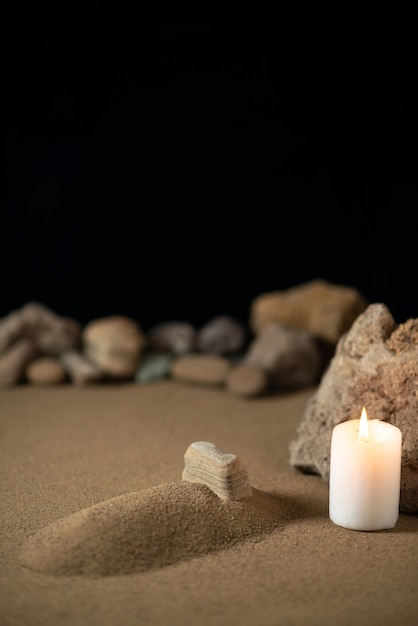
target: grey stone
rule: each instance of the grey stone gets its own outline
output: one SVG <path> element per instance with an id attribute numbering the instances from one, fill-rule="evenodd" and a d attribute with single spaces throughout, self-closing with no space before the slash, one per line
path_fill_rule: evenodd
<path id="1" fill-rule="evenodd" d="M 30 339 L 36 347 L 39 353 L 47 355 L 56 356 L 66 349 L 71 349 L 79 345 L 81 337 L 81 326 L 76 320 L 60 316 L 39 302 L 29 302 L 20 309 L 15 310 L 0 320 L 0 353 L 8 349 L 16 342 L 24 338 Z"/>
<path id="2" fill-rule="evenodd" d="M 276 323 L 272 323 L 261 331 L 259 335 L 252 342 L 244 359 L 245 364 L 259 369 L 269 376 L 269 387 L 278 387 L 295 388 L 307 386 L 317 383 L 321 372 L 323 363 L 321 351 L 314 337 L 307 331 L 286 328 Z"/>
<path id="3" fill-rule="evenodd" d="M 150 350 L 167 351 L 174 355 L 180 355 L 189 353 L 194 350 L 196 343 L 196 329 L 189 322 L 175 321 L 170 321 L 155 326 L 150 329 L 148 333 L 148 347 Z"/>
<path id="4" fill-rule="evenodd" d="M 239 320 L 227 315 L 219 315 L 208 321 L 197 333 L 197 349 L 203 352 L 208 352 L 222 354 L 237 352 L 241 351 L 245 346 L 247 331 L 243 324 Z"/>
<path id="5" fill-rule="evenodd" d="M 142 359 L 138 370 L 135 377 L 135 381 L 139 383 L 145 383 L 164 379 L 169 376 L 171 364 L 173 360 L 173 355 L 166 353 L 152 352 L 144 355 Z"/>
<path id="6" fill-rule="evenodd" d="M 407 513 L 418 513 L 418 319 L 407 320 L 404 324 L 397 325 L 388 308 L 383 303 L 373 303 L 356 320 L 348 332 L 340 338 L 334 355 L 315 392 L 308 401 L 294 436 L 289 444 L 289 464 L 302 472 L 319 474 L 325 481 L 329 482 L 329 461 L 332 430 L 337 424 L 350 419 L 358 419 L 365 405 L 369 419 L 380 419 L 396 426 L 402 431 L 402 454 L 400 510 Z"/>
<path id="7" fill-rule="evenodd" d="M 86 358 L 82 352 L 78 350 L 67 350 L 60 355 L 60 361 L 72 383 L 82 386 L 99 382 L 102 377 L 102 373 L 98 367 Z"/>
<path id="8" fill-rule="evenodd" d="M 22 381 L 25 371 L 30 362 L 37 356 L 38 351 L 34 342 L 30 338 L 22 337 L 7 349 L 0 354 L 0 386 L 12 386 Z"/>

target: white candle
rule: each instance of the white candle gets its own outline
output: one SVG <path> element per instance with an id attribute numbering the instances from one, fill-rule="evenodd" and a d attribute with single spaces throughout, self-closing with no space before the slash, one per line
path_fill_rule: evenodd
<path id="1" fill-rule="evenodd" d="M 331 442 L 329 496 L 329 517 L 336 525 L 355 530 L 370 531 L 393 528 L 399 516 L 402 434 L 397 427 L 377 419 L 368 420 L 365 408 L 363 408 L 360 419 L 350 420 L 339 424 L 333 429 Z"/>

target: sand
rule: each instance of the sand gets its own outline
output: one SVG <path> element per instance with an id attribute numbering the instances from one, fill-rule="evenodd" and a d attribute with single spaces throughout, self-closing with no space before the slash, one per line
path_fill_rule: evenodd
<path id="1" fill-rule="evenodd" d="M 334 525 L 328 517 L 328 487 L 319 476 L 303 475 L 289 466 L 288 446 L 313 389 L 250 400 L 240 399 L 221 390 L 189 386 L 168 381 L 149 385 L 121 384 L 78 388 L 67 385 L 49 389 L 23 386 L 0 390 L 1 492 L 0 625 L 87 626 L 163 624 L 236 625 L 313 625 L 418 624 L 418 516 L 401 514 L 395 529 L 371 533 L 352 531 Z M 203 485 L 181 481 L 185 451 L 193 441 L 208 441 L 240 457 L 246 465 L 254 496 L 235 502 L 223 501 Z"/>

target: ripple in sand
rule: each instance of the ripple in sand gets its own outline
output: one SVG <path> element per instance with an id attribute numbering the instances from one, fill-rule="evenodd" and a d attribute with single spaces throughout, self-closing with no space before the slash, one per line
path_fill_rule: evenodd
<path id="1" fill-rule="evenodd" d="M 144 490 L 123 495 L 92 506 L 47 526 L 29 539 L 24 545 L 20 554 L 20 563 L 35 571 L 49 575 L 98 577 L 128 574 L 166 566 L 194 557 L 226 548 L 232 544 L 276 529 L 282 525 L 284 520 L 282 507 L 277 497 L 253 489 L 253 497 L 237 501 L 223 501 L 204 485 L 182 481 L 163 484 Z"/>

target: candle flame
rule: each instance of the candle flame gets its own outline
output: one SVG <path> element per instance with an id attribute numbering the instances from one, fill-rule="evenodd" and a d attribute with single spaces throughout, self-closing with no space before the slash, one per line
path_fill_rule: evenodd
<path id="1" fill-rule="evenodd" d="M 369 440 L 368 424 L 367 415 L 365 407 L 363 407 L 362 410 L 360 419 L 358 437 L 359 441 L 368 442 Z"/>

